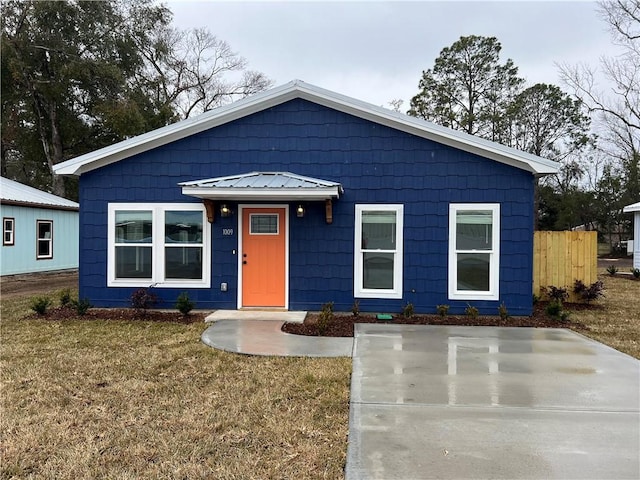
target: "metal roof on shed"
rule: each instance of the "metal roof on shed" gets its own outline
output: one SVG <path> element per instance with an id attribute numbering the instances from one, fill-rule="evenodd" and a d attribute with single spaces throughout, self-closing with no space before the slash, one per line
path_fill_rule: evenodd
<path id="1" fill-rule="evenodd" d="M 76 210 L 80 207 L 78 203 L 37 189 L 0 176 L 0 198 L 4 204 L 15 204 L 27 206 L 66 209 Z"/>
<path id="2" fill-rule="evenodd" d="M 623 212 L 627 213 L 634 212 L 640 212 L 640 202 L 638 202 L 624 207 Z"/>

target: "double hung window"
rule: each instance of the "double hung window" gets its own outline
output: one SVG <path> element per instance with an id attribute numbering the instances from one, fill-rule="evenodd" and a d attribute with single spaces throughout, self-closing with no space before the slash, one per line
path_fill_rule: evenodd
<path id="1" fill-rule="evenodd" d="M 403 205 L 356 205 L 355 218 L 354 296 L 362 298 L 402 298 L 403 250 Z"/>
<path id="2" fill-rule="evenodd" d="M 451 204 L 449 210 L 449 298 L 464 300 L 499 300 L 499 256 L 500 234 L 500 211 L 499 204 Z"/>
<path id="3" fill-rule="evenodd" d="M 3 220 L 3 246 L 13 246 L 15 242 L 15 218 L 5 217 Z"/>
<path id="4" fill-rule="evenodd" d="M 38 260 L 43 259 L 49 259 L 53 258 L 53 221 L 47 220 L 36 220 L 36 233 L 37 237 L 36 242 L 37 243 L 36 250 L 36 257 Z"/>
<path id="5" fill-rule="evenodd" d="M 206 288 L 209 284 L 209 270 L 210 233 L 203 206 L 196 204 L 171 204 L 167 205 L 131 204 L 109 204 L 109 254 L 108 258 L 109 286 L 148 286 L 155 283 L 157 287 L 201 286 Z"/>

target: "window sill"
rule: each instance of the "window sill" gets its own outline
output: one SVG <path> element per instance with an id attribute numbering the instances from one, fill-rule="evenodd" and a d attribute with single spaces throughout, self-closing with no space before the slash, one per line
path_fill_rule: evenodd
<path id="1" fill-rule="evenodd" d="M 128 287 L 149 288 L 195 288 L 210 288 L 210 282 L 202 280 L 194 281 L 169 281 L 160 283 L 156 283 L 149 279 L 143 279 L 139 280 L 109 280 L 106 287 L 119 287 L 124 288 Z"/>

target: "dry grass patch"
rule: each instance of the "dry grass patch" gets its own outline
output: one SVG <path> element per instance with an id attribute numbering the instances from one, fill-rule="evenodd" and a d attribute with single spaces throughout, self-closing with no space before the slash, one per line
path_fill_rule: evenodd
<path id="1" fill-rule="evenodd" d="M 617 276 L 600 275 L 600 279 L 604 282 L 605 290 L 605 297 L 595 303 L 604 307 L 598 310 L 589 310 L 577 312 L 572 315 L 572 319 L 581 322 L 590 329 L 583 333 L 590 337 L 636 358 L 640 359 L 640 281 L 634 281 L 628 276 L 617 275 Z"/>
<path id="2" fill-rule="evenodd" d="M 1 446 L 1 478 L 93 478 L 342 478 L 345 459 L 348 415 L 350 359 L 314 359 L 250 357 L 215 351 L 199 342 L 204 324 L 187 325 L 168 323 L 71 320 L 60 322 L 22 319 L 28 311 L 28 300 L 16 298 L 2 302 L 0 369 L 2 385 Z"/>

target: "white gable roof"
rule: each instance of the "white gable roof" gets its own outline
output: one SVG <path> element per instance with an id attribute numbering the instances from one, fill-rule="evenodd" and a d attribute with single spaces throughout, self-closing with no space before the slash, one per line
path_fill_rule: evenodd
<path id="1" fill-rule="evenodd" d="M 636 212 L 640 212 L 640 202 L 638 202 L 624 207 L 623 210 L 624 213 Z"/>
<path id="2" fill-rule="evenodd" d="M 79 204 L 70 200 L 48 193 L 6 178 L 0 176 L 0 196 L 2 203 L 26 205 L 30 205 L 50 208 L 54 207 L 64 209 L 71 209 L 78 210 Z"/>
<path id="3" fill-rule="evenodd" d="M 540 175 L 556 173 L 559 167 L 558 163 L 490 141 L 383 108 L 297 80 L 283 85 L 245 98 L 233 103 L 202 114 L 89 153 L 53 166 L 54 173 L 62 175 L 78 175 L 110 164 L 129 157 L 226 123 L 297 98 L 307 100 L 320 105 L 399 130 L 509 165 Z"/>

